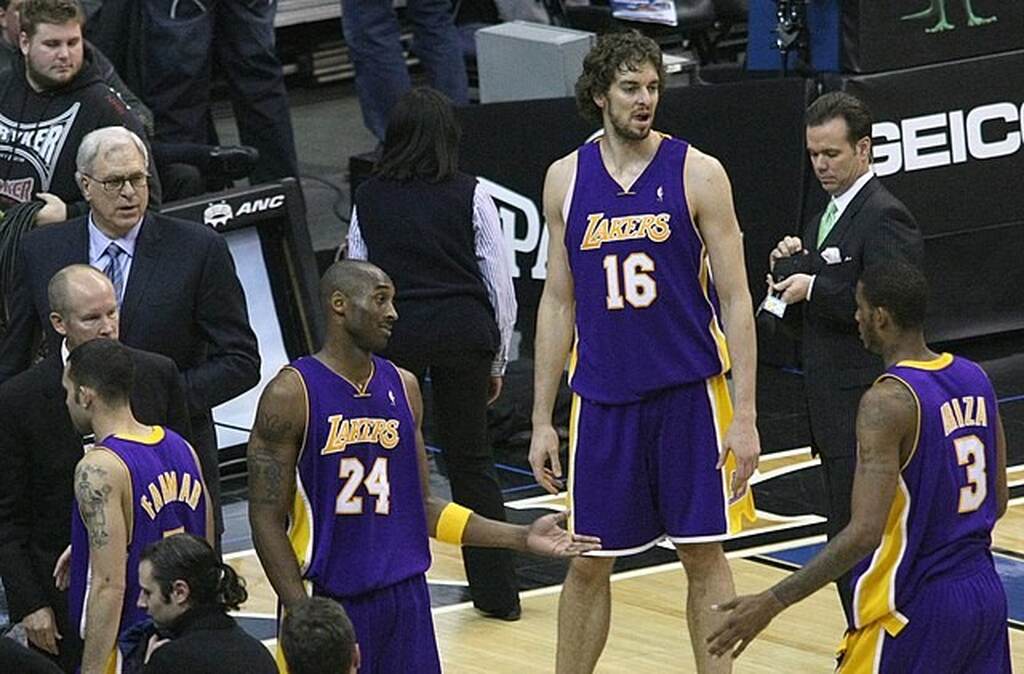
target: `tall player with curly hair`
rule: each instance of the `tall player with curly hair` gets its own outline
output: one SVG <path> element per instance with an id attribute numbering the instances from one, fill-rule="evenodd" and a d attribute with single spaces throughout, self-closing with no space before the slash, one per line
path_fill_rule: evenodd
<path id="1" fill-rule="evenodd" d="M 610 577 L 615 557 L 639 553 L 667 538 L 674 544 L 688 579 L 687 617 L 692 643 L 701 645 L 719 619 L 708 608 L 734 596 L 732 575 L 720 546 L 754 510 L 746 484 L 758 461 L 759 441 L 755 423 L 755 338 L 739 228 L 726 172 L 715 158 L 652 128 L 665 77 L 660 50 L 653 41 L 636 33 L 604 35 L 586 58 L 576 88 L 579 111 L 603 126 L 603 134 L 550 166 L 545 180 L 544 207 L 550 235 L 548 272 L 537 321 L 531 466 L 538 481 L 553 494 L 561 488 L 563 473 L 551 416 L 558 382 L 568 359 L 573 400 L 570 422 L 568 481 L 572 532 L 600 536 L 603 549 L 573 560 L 560 600 L 557 672 L 592 672 L 604 646 L 610 625 Z M 729 671 L 728 660 L 713 661 L 700 647 L 694 649 L 698 672 Z M 725 377 L 731 361 L 737 408 L 734 414 Z"/>

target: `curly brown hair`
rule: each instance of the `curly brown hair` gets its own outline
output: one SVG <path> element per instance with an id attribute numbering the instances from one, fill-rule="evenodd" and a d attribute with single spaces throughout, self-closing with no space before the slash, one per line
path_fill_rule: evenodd
<path id="1" fill-rule="evenodd" d="M 40 24 L 44 23 L 57 25 L 61 25 L 73 21 L 84 27 L 85 18 L 84 13 L 79 3 L 75 0 L 26 0 L 19 9 L 21 31 L 27 34 L 30 38 L 34 36 Z"/>
<path id="2" fill-rule="evenodd" d="M 582 72 L 575 85 L 575 94 L 578 110 L 583 117 L 591 121 L 600 123 L 603 119 L 601 109 L 594 102 L 595 96 L 607 93 L 618 72 L 623 69 L 634 71 L 638 70 L 646 63 L 653 65 L 659 74 L 658 94 L 664 91 L 666 75 L 661 51 L 656 42 L 634 30 L 624 32 L 610 33 L 599 36 L 597 42 L 584 59 Z"/>

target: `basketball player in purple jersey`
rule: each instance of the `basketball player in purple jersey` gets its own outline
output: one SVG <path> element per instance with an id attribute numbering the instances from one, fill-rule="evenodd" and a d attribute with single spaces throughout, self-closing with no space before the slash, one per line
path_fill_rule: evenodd
<path id="1" fill-rule="evenodd" d="M 738 598 L 720 607 L 729 613 L 725 626 L 709 639 L 711 653 L 736 657 L 777 614 L 852 569 L 853 614 L 840 651 L 839 673 L 960 674 L 1002 674 L 1010 672 L 1006 595 L 991 557 L 991 530 L 1007 509 L 1006 441 L 991 382 L 977 364 L 962 358 L 931 352 L 922 333 L 926 310 L 927 284 L 919 268 L 897 260 L 865 270 L 856 291 L 856 318 L 864 347 L 883 356 L 887 369 L 861 399 L 857 419 L 858 454 L 850 523 L 808 564 L 762 594 Z"/>
<path id="2" fill-rule="evenodd" d="M 576 88 L 579 111 L 603 125 L 603 135 L 551 165 L 544 184 L 544 210 L 550 232 L 547 277 L 537 317 L 533 427 L 530 460 L 537 481 L 553 494 L 562 486 L 558 438 L 550 419 L 558 385 L 572 346 L 569 378 L 574 394 L 570 421 L 569 466 L 570 532 L 601 537 L 602 551 L 572 560 L 559 605 L 557 672 L 592 672 L 607 640 L 610 618 L 610 575 L 615 557 L 640 552 L 669 537 L 688 576 L 687 619 L 698 672 L 729 671 L 729 662 L 711 660 L 702 643 L 719 620 L 708 607 L 735 596 L 732 575 L 719 542 L 740 528 L 742 516 L 755 516 L 746 483 L 757 465 L 760 448 L 755 423 L 756 344 L 740 234 L 726 172 L 715 158 L 652 129 L 664 78 L 661 53 L 654 41 L 633 32 L 603 35 L 587 57 Z M 725 379 L 731 357 L 736 398 L 734 416 Z"/>
<path id="3" fill-rule="evenodd" d="M 66 584 L 70 575 L 69 622 L 80 631 L 84 641 L 81 674 L 119 673 L 120 657 L 115 645 L 119 632 L 148 617 L 137 605 L 140 589 L 137 571 L 143 550 L 151 543 L 173 533 L 186 532 L 212 540 L 212 513 L 198 460 L 192 447 L 171 429 L 139 423 L 129 405 L 135 366 L 127 348 L 115 340 L 98 338 L 78 346 L 70 353 L 63 377 L 67 406 L 75 429 L 83 434 L 93 433 L 98 441 L 76 465 L 70 569 L 65 569 L 67 553 L 58 564 L 58 585 Z"/>
<path id="4" fill-rule="evenodd" d="M 508 548 L 564 558 L 600 547 L 595 537 L 573 537 L 558 525 L 566 519 L 565 514 L 544 516 L 528 527 L 489 520 L 430 494 L 426 459 L 420 427 L 422 405 L 416 377 L 373 353 L 385 347 L 397 314 L 393 304 L 395 288 L 386 274 L 370 263 L 349 260 L 336 263 L 323 276 L 320 293 L 327 324 L 324 348 L 313 356 L 301 358 L 282 369 L 262 394 L 248 451 L 250 518 L 256 551 L 285 611 L 306 597 L 308 591 L 340 601 L 355 626 L 361 657 L 360 671 L 375 674 L 440 672 L 425 575 L 430 563 L 428 536 L 456 544 Z"/>

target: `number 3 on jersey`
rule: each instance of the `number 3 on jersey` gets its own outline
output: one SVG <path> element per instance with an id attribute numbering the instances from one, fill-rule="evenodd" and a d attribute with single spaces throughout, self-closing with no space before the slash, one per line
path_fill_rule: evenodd
<path id="1" fill-rule="evenodd" d="M 365 485 L 366 492 L 375 497 L 375 513 L 385 515 L 389 514 L 389 506 L 390 486 L 388 478 L 388 459 L 384 457 L 376 458 L 368 476 L 361 459 L 347 456 L 340 461 L 339 470 L 339 477 L 345 481 L 336 499 L 336 515 L 358 515 L 363 513 L 363 498 L 355 493 L 361 485 Z"/>
<path id="2" fill-rule="evenodd" d="M 987 494 L 987 482 L 985 448 L 981 440 L 975 434 L 953 440 L 959 466 L 965 466 L 968 484 L 960 489 L 958 513 L 968 513 L 977 510 L 983 503 Z"/>
<path id="3" fill-rule="evenodd" d="M 655 264 L 652 258 L 643 252 L 636 252 L 626 256 L 621 265 L 621 275 L 622 279 L 620 284 L 620 267 L 617 255 L 606 255 L 602 263 L 605 270 L 607 288 L 606 305 L 609 310 L 622 310 L 627 302 L 633 307 L 639 309 L 649 307 L 657 297 L 656 283 L 650 273 L 655 271 Z"/>

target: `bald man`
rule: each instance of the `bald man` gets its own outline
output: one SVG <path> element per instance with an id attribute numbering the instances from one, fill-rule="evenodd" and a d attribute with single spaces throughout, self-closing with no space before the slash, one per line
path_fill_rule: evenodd
<path id="1" fill-rule="evenodd" d="M 67 626 L 67 595 L 55 589 L 52 574 L 55 562 L 69 542 L 74 469 L 83 452 L 83 439 L 74 429 L 65 406 L 61 378 L 67 355 L 81 344 L 98 337 L 119 338 L 118 309 L 109 278 L 88 265 L 72 265 L 59 270 L 49 282 L 47 292 L 52 311 L 49 317 L 52 327 L 62 338 L 61 348 L 35 366 L 0 385 L 0 515 L 0 574 L 6 591 L 11 621 L 24 623 L 33 647 L 53 657 L 65 671 L 72 671 L 80 657 L 81 644 L 76 631 Z M 132 350 L 138 380 L 130 401 L 138 417 L 148 423 L 166 425 L 189 438 L 191 430 L 185 396 L 174 362 L 163 356 Z"/>

